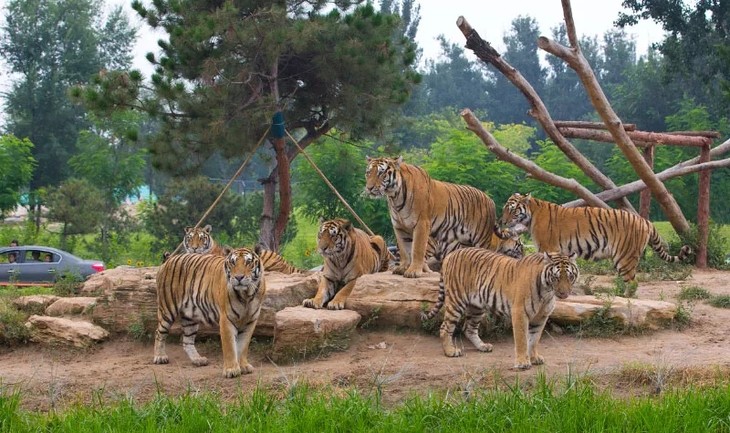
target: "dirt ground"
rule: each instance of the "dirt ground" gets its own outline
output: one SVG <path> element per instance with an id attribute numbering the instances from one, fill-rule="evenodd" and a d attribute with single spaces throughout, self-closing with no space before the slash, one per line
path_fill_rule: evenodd
<path id="1" fill-rule="evenodd" d="M 614 389 L 631 388 L 631 392 L 650 392 L 672 378 L 688 383 L 726 378 L 730 375 L 730 310 L 712 307 L 701 301 L 690 305 L 691 324 L 683 330 L 668 329 L 652 333 L 611 338 L 588 338 L 560 332 L 558 328 L 547 326 L 540 348 L 547 364 L 524 372 L 510 371 L 514 361 L 514 349 L 511 334 L 484 339 L 495 344 L 493 353 L 478 353 L 467 341 L 464 357 L 451 359 L 444 356 L 437 336 L 419 332 L 388 330 L 358 330 L 348 350 L 289 365 L 275 365 L 266 356 L 270 341 L 253 342 L 251 361 L 255 368 L 254 374 L 234 379 L 222 378 L 222 358 L 218 340 L 212 339 L 199 343 L 199 351 L 211 360 L 208 366 L 194 368 L 174 339 L 168 345 L 170 365 L 152 365 L 153 343 L 124 339 L 114 339 L 84 351 L 61 348 L 43 348 L 33 344 L 17 348 L 0 348 L 0 389 L 22 391 L 24 408 L 42 410 L 82 402 L 128 398 L 145 401 L 160 391 L 172 396 L 191 391 L 213 391 L 225 398 L 234 398 L 258 385 L 274 389 L 281 389 L 302 382 L 340 387 L 355 386 L 365 390 L 381 389 L 386 401 L 397 402 L 414 393 L 424 394 L 430 391 L 464 392 L 474 388 L 501 384 L 529 383 L 541 372 L 560 380 L 570 377 L 584 377 Z M 713 295 L 730 294 L 730 272 L 695 270 L 690 278 L 684 281 L 652 281 L 639 283 L 638 298 L 675 301 L 682 286 L 698 286 L 709 290 Z M 600 277 L 594 284 L 610 286 L 611 277 Z"/>

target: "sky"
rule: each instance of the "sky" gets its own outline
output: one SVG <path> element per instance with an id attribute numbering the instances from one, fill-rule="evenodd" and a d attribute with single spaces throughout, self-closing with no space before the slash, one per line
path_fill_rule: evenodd
<path id="1" fill-rule="evenodd" d="M 550 36 L 550 29 L 563 22 L 563 14 L 560 0 L 514 0 L 510 1 L 480 0 L 417 0 L 421 7 L 421 20 L 417 35 L 417 42 L 423 50 L 422 60 L 437 57 L 440 53 L 439 42 L 435 39 L 442 33 L 449 41 L 463 45 L 465 39 L 455 24 L 458 17 L 463 15 L 485 40 L 489 42 L 500 52 L 504 51 L 502 39 L 511 26 L 511 22 L 520 15 L 536 18 L 540 27 L 541 35 Z M 613 27 L 613 23 L 623 9 L 621 5 L 622 0 L 573 0 L 571 3 L 575 25 L 579 35 L 600 36 Z M 165 35 L 160 33 L 155 34 L 138 17 L 130 6 L 132 0 L 106 0 L 111 4 L 123 5 L 131 19 L 139 29 L 139 39 L 134 51 L 134 67 L 141 70 L 147 76 L 151 75 L 152 69 L 144 57 L 148 51 L 157 52 L 157 40 Z M 651 43 L 661 41 L 663 34 L 660 26 L 650 21 L 644 21 L 627 29 L 627 33 L 635 36 L 639 54 L 645 53 Z M 1 5 L 7 0 L 0 0 Z M 148 4 L 149 0 L 142 0 Z"/>

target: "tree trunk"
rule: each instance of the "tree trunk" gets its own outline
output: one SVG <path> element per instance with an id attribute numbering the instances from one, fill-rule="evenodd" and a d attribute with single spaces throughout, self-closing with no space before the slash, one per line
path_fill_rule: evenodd
<path id="1" fill-rule="evenodd" d="M 275 207 L 276 183 L 276 171 L 272 171 L 269 177 L 258 180 L 263 186 L 263 205 L 262 214 L 260 220 L 260 231 L 259 242 L 266 250 L 274 250 L 275 243 L 274 217 Z"/>
<path id="2" fill-rule="evenodd" d="M 276 152 L 277 168 L 277 174 L 279 181 L 279 209 L 274 228 L 274 240 L 273 251 L 278 251 L 280 242 L 287 226 L 292 208 L 291 201 L 291 185 L 290 164 L 287 155 L 284 137 L 279 139 L 274 139 L 272 144 Z"/>
<path id="3" fill-rule="evenodd" d="M 571 48 L 565 47 L 544 37 L 539 37 L 538 46 L 542 49 L 564 60 L 578 75 L 595 109 L 608 128 L 615 141 L 639 177 L 647 184 L 653 195 L 662 208 L 668 220 L 679 234 L 686 234 L 689 230 L 689 224 L 674 198 L 645 162 L 641 154 L 631 140 L 624 129 L 621 121 L 610 105 L 586 59 L 582 54 L 579 45 L 569 0 L 562 0 L 566 28 Z"/>

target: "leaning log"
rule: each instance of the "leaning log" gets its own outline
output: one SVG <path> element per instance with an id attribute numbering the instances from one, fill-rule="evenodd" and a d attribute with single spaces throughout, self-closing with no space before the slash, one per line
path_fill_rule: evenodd
<path id="1" fill-rule="evenodd" d="M 561 0 L 570 48 L 566 47 L 543 36 L 538 39 L 538 47 L 564 60 L 571 68 L 575 70 L 597 112 L 608 128 L 615 141 L 639 177 L 646 183 L 672 225 L 679 234 L 685 234 L 689 232 L 689 224 L 674 198 L 669 192 L 666 187 L 656 176 L 632 141 L 627 132 L 623 128 L 621 120 L 616 114 L 602 90 L 590 65 L 580 50 L 570 2 L 569 0 Z"/>
<path id="2" fill-rule="evenodd" d="M 522 169 L 534 178 L 549 184 L 572 192 L 585 200 L 593 206 L 608 208 L 608 205 L 599 199 L 589 190 L 583 186 L 574 179 L 568 179 L 554 174 L 543 169 L 533 162 L 519 156 L 503 146 L 485 129 L 477 117 L 468 109 L 463 109 L 460 114 L 466 123 L 468 129 L 475 133 L 482 141 L 489 150 L 496 155 L 498 159 L 508 162 Z"/>

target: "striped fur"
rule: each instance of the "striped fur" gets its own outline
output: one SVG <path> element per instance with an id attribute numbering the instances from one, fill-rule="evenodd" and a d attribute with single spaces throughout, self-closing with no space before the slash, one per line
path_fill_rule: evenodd
<path id="1" fill-rule="evenodd" d="M 318 252 L 324 257 L 324 267 L 319 279 L 318 289 L 315 297 L 303 301 L 303 306 L 317 309 L 325 307 L 332 310 L 345 309 L 345 302 L 349 296 L 359 276 L 387 270 L 390 255 L 385 242 L 381 236 L 370 236 L 361 230 L 354 227 L 348 220 L 338 218 L 332 220 L 320 221 L 320 228 L 318 234 Z"/>
<path id="2" fill-rule="evenodd" d="M 158 270 L 157 278 L 158 324 L 155 339 L 154 364 L 165 364 L 169 362 L 165 349 L 165 343 L 171 327 L 176 319 L 180 320 L 183 332 L 183 349 L 195 366 L 208 365 L 207 358 L 200 356 L 195 347 L 195 338 L 200 324 L 219 325 L 224 363 L 224 377 L 233 377 L 253 372 L 253 367 L 247 361 L 249 343 L 258 318 L 266 290 L 263 266 L 256 251 L 246 248 L 232 250 L 226 257 L 209 254 L 184 254 L 171 256 Z"/>
<path id="3" fill-rule="evenodd" d="M 454 332 L 459 321 L 464 317 L 466 322 L 465 336 L 479 351 L 488 352 L 492 350 L 492 345 L 482 341 L 478 334 L 479 324 L 487 311 L 511 319 L 516 353 L 515 369 L 527 369 L 544 361 L 537 348 L 544 326 L 555 305 L 555 298 L 567 298 L 580 273 L 572 257 L 551 253 L 535 253 L 518 260 L 488 250 L 477 248 L 462 248 L 445 257 L 442 269 L 438 302 L 429 313 L 422 316 L 423 320 L 433 319 L 444 305 L 444 319 L 440 329 L 440 336 L 445 355 L 449 357 L 461 356 L 462 350 L 455 345 Z"/>
<path id="4" fill-rule="evenodd" d="M 187 227 L 183 243 L 186 252 L 193 253 L 221 255 L 222 256 L 227 254 L 231 248 L 227 246 L 219 246 L 211 236 L 211 225 L 207 225 L 203 228 L 199 228 Z M 260 258 L 267 272 L 278 272 L 286 274 L 308 274 L 309 272 L 295 267 L 288 262 L 280 255 L 273 251 L 261 249 Z M 163 263 L 167 259 L 163 257 Z"/>
<path id="5" fill-rule="evenodd" d="M 610 258 L 619 274 L 628 285 L 627 292 L 636 290 L 636 272 L 640 258 L 648 243 L 660 258 L 668 262 L 676 262 L 684 259 L 693 251 L 686 245 L 681 248 L 679 255 L 675 256 L 668 254 L 658 233 L 652 223 L 636 214 L 621 210 L 588 207 L 576 208 L 566 208 L 550 202 L 537 199 L 528 194 L 524 195 L 516 193 L 509 198 L 504 206 L 500 224 L 517 233 L 528 231 L 538 251 L 558 251 L 564 254 L 576 253 L 578 257 L 596 260 Z"/>
<path id="6" fill-rule="evenodd" d="M 443 257 L 458 248 L 466 246 L 488 247 L 492 236 L 492 231 L 496 218 L 495 203 L 483 192 L 470 186 L 453 184 L 432 179 L 422 168 L 404 163 L 400 157 L 396 159 L 386 158 L 368 158 L 368 165 L 366 171 L 366 194 L 375 198 L 386 197 L 402 263 L 392 271 L 408 278 L 418 277 L 422 271 L 429 270 L 425 262 L 427 246 L 429 237 L 434 237 L 437 247 L 436 257 Z"/>
<path id="7" fill-rule="evenodd" d="M 518 235 L 505 235 L 504 239 L 500 237 L 495 233 L 492 234 L 488 249 L 510 257 L 518 259 L 524 257 L 524 246 Z M 426 263 L 431 271 L 440 272 L 442 265 L 443 259 L 437 255 L 437 244 L 433 237 L 429 237 L 426 253 Z M 392 258 L 391 267 L 399 266 L 400 262 L 400 256 L 396 255 Z"/>

